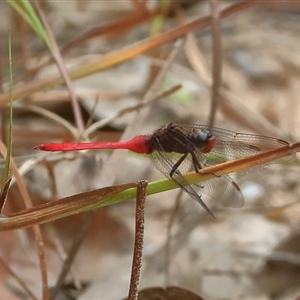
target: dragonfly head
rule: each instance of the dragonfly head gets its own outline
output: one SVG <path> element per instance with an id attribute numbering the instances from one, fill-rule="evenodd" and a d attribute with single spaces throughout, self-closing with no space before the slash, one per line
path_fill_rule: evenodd
<path id="1" fill-rule="evenodd" d="M 199 149 L 204 153 L 209 153 L 212 149 L 215 143 L 215 138 L 209 130 L 204 129 L 199 131 L 198 131 L 194 136 L 193 140 L 198 149 Z"/>

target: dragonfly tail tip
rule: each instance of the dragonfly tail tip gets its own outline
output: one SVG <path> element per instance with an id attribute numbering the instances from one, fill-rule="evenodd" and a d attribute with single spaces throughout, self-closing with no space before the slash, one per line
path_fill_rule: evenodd
<path id="1" fill-rule="evenodd" d="M 33 149 L 36 150 L 44 150 L 44 144 L 39 144 L 41 145 L 34 146 Z"/>

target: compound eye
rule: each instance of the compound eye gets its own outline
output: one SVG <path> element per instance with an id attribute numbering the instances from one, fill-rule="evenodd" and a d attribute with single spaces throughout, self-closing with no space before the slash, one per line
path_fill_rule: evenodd
<path id="1" fill-rule="evenodd" d="M 209 132 L 211 131 L 206 130 L 202 130 L 198 132 L 196 136 L 197 144 L 199 145 L 201 145 L 205 146 L 208 142 L 209 140 L 212 136 L 213 135 Z"/>
<path id="2" fill-rule="evenodd" d="M 211 133 L 210 131 L 204 129 L 204 130 L 199 131 L 195 136 L 194 142 L 196 146 L 201 152 L 205 153 L 209 153 L 212 149 L 215 143 L 215 139 Z"/>

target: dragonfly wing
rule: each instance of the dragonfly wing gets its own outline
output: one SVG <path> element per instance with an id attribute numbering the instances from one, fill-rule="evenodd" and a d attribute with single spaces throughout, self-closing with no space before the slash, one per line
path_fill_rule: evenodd
<path id="1" fill-rule="evenodd" d="M 195 171 L 190 153 L 177 169 L 172 177 L 170 177 L 170 171 L 183 154 L 162 152 L 158 151 L 154 151 L 151 155 L 151 159 L 157 169 L 167 177 L 172 179 L 180 187 L 194 199 L 202 205 L 203 205 L 203 201 L 200 195 L 205 194 L 225 206 L 230 207 L 241 207 L 244 202 L 242 193 L 237 185 L 229 176 L 224 173 L 222 176 L 214 178 L 198 184 L 193 184 L 189 185 L 183 175 L 191 171 Z M 209 164 L 204 156 L 199 151 L 198 155 L 202 156 L 200 163 L 202 167 L 208 166 Z"/>
<path id="2" fill-rule="evenodd" d="M 196 124 L 194 125 L 183 125 L 183 128 L 185 128 L 186 132 L 190 132 L 192 130 L 201 130 L 205 129 L 210 131 L 215 138 L 216 139 L 215 144 L 208 156 L 211 164 L 215 164 L 237 159 L 251 156 L 267 151 L 277 149 L 284 146 L 289 145 L 289 143 L 283 140 L 276 138 L 265 136 L 251 134 L 237 133 L 233 131 L 227 130 L 220 128 L 203 125 Z M 285 157 L 275 160 L 271 163 L 275 163 L 292 160 L 295 156 L 295 152 Z"/>
<path id="3" fill-rule="evenodd" d="M 166 177 L 171 179 L 181 188 L 192 198 L 198 202 L 209 214 L 213 216 L 212 212 L 207 206 L 202 199 L 201 195 L 199 195 L 185 179 L 182 175 L 180 169 L 182 169 L 183 165 L 188 166 L 186 158 L 183 162 L 171 177 L 170 173 L 174 165 L 180 158 L 180 155 L 176 158 L 175 152 L 173 156 L 170 153 L 166 154 L 165 152 L 155 151 L 151 155 L 151 159 L 156 168 L 166 176 Z"/>
<path id="4" fill-rule="evenodd" d="M 223 206 L 226 207 L 239 208 L 243 206 L 244 202 L 244 198 L 240 189 L 238 185 L 232 180 L 230 176 L 225 174 L 220 177 L 217 177 L 204 182 L 203 193 L 214 199 Z"/>
<path id="5" fill-rule="evenodd" d="M 254 146 L 254 148 L 251 153 L 257 154 L 257 152 L 261 152 L 278 149 L 278 148 L 289 145 L 289 143 L 283 140 L 275 138 L 265 136 L 246 134 L 238 133 L 235 139 L 236 140 L 237 140 L 241 143 Z M 275 160 L 270 163 L 277 163 L 294 159 L 295 155 L 295 153 L 291 153 L 291 154 L 286 156 L 286 157 Z M 248 151 L 244 150 L 247 154 Z"/>

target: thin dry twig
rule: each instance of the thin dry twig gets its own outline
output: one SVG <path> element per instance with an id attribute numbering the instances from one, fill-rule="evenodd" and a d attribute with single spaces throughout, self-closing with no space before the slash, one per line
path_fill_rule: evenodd
<path id="1" fill-rule="evenodd" d="M 58 46 L 55 39 L 50 26 L 43 11 L 40 6 L 39 2 L 36 0 L 34 1 L 39 16 L 44 26 L 51 41 L 52 47 L 52 53 L 62 77 L 64 80 L 68 89 L 71 100 L 75 122 L 80 133 L 82 133 L 84 129 L 82 113 L 79 105 L 78 100 L 74 91 L 73 85 L 65 65 Z"/>
<path id="2" fill-rule="evenodd" d="M 0 256 L 0 262 L 5 269 L 17 282 L 23 289 L 27 294 L 30 297 L 34 300 L 38 300 L 38 299 L 30 289 L 26 283 L 25 283 L 23 279 L 18 276 L 18 273 L 13 271 L 5 259 Z"/>
<path id="3" fill-rule="evenodd" d="M 146 195 L 147 195 L 146 190 L 148 182 L 144 181 L 139 181 L 137 185 L 136 211 L 135 224 L 135 236 L 133 258 L 130 285 L 129 289 L 128 300 L 138 300 L 138 293 L 142 263 L 143 246 L 144 238 L 144 218 L 145 212 L 144 214 Z"/>
<path id="4" fill-rule="evenodd" d="M 74 238 L 71 245 L 67 258 L 64 262 L 61 269 L 60 273 L 57 278 L 55 286 L 51 291 L 51 295 L 50 299 L 54 300 L 56 296 L 62 286 L 63 286 L 65 278 L 66 277 L 77 254 L 84 239 L 87 235 L 87 231 L 88 231 L 93 221 L 95 213 L 95 211 L 91 211 L 87 213 L 86 213 L 81 225 Z"/>
<path id="5" fill-rule="evenodd" d="M 107 125 L 115 120 L 121 116 L 144 107 L 148 105 L 153 104 L 175 92 L 182 87 L 180 86 L 182 85 L 175 85 L 175 86 L 167 90 L 152 98 L 147 100 L 143 100 L 135 105 L 129 106 L 125 108 L 118 111 L 114 116 L 108 117 L 92 124 L 89 128 L 86 129 L 83 135 L 84 139 L 87 139 L 90 134 L 98 129 L 103 127 Z"/>
<path id="6" fill-rule="evenodd" d="M 212 17 L 212 35 L 213 45 L 212 68 L 212 90 L 211 103 L 211 107 L 209 115 L 208 125 L 213 126 L 214 124 L 219 101 L 220 101 L 220 89 L 222 82 L 221 74 L 222 70 L 222 58 L 221 60 L 222 54 L 221 42 L 220 21 L 220 17 L 219 0 L 210 0 L 211 11 Z"/>
<path id="7" fill-rule="evenodd" d="M 45 117 L 61 125 L 65 128 L 72 134 L 75 139 L 78 139 L 79 133 L 78 129 L 73 126 L 67 121 L 62 117 L 52 112 L 47 109 L 34 105 L 26 103 L 13 103 L 13 107 L 16 108 L 33 112 Z"/>

